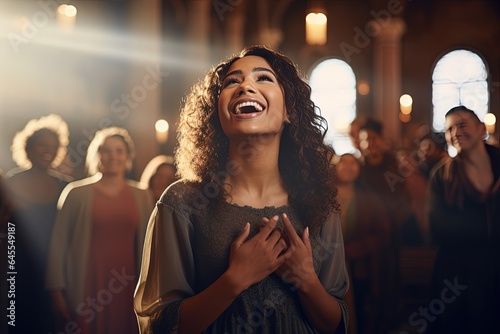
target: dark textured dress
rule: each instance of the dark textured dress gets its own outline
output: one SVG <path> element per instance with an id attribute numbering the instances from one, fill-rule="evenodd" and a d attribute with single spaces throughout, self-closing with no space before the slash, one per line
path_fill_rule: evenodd
<path id="1" fill-rule="evenodd" d="M 51 229 L 55 220 L 56 210 L 56 202 L 44 204 L 32 204 L 22 209 L 16 210 L 13 214 L 10 222 L 16 226 L 16 309 L 16 326 L 10 329 L 12 333 L 47 333 L 51 330 L 50 295 L 44 288 L 44 281 L 49 245 Z"/>
<path id="2" fill-rule="evenodd" d="M 51 233 L 56 214 L 57 193 L 53 200 L 46 203 L 29 202 L 25 199 L 18 197 L 15 193 L 11 192 L 12 199 L 17 205 L 11 213 L 10 222 L 15 225 L 15 252 L 16 290 L 15 294 L 16 310 L 16 326 L 10 327 L 10 333 L 49 333 L 52 329 L 52 319 L 50 299 L 50 295 L 44 288 L 44 281 Z M 58 179 L 59 191 L 68 183 Z"/>
<path id="3" fill-rule="evenodd" d="M 300 236 L 306 226 L 300 223 L 296 213 L 289 206 L 257 208 L 235 205 L 223 202 L 214 205 L 210 204 L 200 185 L 181 181 L 171 186 L 161 199 L 152 215 L 147 231 L 141 275 L 135 299 L 135 307 L 141 327 L 142 333 L 148 333 L 151 317 L 159 317 L 154 327 L 160 329 L 162 333 L 175 333 L 178 325 L 178 313 L 180 304 L 184 298 L 197 294 L 209 286 L 226 271 L 229 261 L 230 245 L 242 231 L 247 221 L 251 224 L 250 238 L 258 232 L 262 218 L 286 213 Z M 300 305 L 295 287 L 284 283 L 277 275 L 272 274 L 260 282 L 250 287 L 238 296 L 228 308 L 206 329 L 205 333 L 316 333 L 315 329 L 308 323 Z M 348 286 L 348 282 L 344 260 L 344 252 L 339 218 L 337 213 L 333 213 L 325 224 L 320 232 L 311 236 L 314 261 L 314 266 L 320 280 L 327 291 L 339 300 L 345 322 L 347 314 L 342 299 Z"/>

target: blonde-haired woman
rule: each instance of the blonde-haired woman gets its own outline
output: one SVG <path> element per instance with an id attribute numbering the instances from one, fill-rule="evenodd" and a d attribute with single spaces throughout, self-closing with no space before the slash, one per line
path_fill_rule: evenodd
<path id="1" fill-rule="evenodd" d="M 65 328 L 70 324 L 83 333 L 137 333 L 132 305 L 134 288 L 137 277 L 145 227 L 152 208 L 152 199 L 147 191 L 125 177 L 126 171 L 131 168 L 134 155 L 133 142 L 125 129 L 113 127 L 99 131 L 89 146 L 86 163 L 90 178 L 70 183 L 63 192 L 58 204 L 59 210 L 53 232 L 46 282 L 46 287 L 51 293 L 54 311 L 58 315 L 60 330 Z"/>
<path id="2" fill-rule="evenodd" d="M 13 161 L 19 166 L 9 171 L 7 177 L 6 184 L 8 188 L 7 195 L 9 211 L 8 215 L 10 226 L 15 228 L 15 270 L 18 274 L 16 278 L 16 326 L 12 327 L 12 333 L 29 333 L 40 332 L 47 333 L 51 330 L 50 299 L 43 286 L 49 246 L 51 230 L 55 220 L 57 200 L 68 180 L 55 170 L 61 163 L 66 155 L 69 133 L 67 124 L 59 115 L 51 114 L 37 119 L 31 119 L 22 130 L 15 134 L 11 148 Z"/>

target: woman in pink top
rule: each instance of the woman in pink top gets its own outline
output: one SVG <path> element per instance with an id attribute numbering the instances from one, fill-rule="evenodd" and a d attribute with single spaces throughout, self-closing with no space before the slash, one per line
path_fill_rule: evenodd
<path id="1" fill-rule="evenodd" d="M 46 286 L 51 292 L 54 310 L 59 317 L 61 329 L 69 328 L 80 329 L 82 333 L 138 333 L 132 305 L 134 288 L 136 282 L 145 227 L 152 208 L 152 198 L 147 190 L 139 188 L 137 184 L 126 179 L 125 174 L 130 167 L 134 156 L 133 144 L 126 130 L 119 128 L 107 128 L 97 133 L 88 150 L 86 163 L 89 173 L 92 177 L 69 184 L 62 194 L 59 203 L 59 210 L 53 232 L 51 249 L 47 274 Z"/>

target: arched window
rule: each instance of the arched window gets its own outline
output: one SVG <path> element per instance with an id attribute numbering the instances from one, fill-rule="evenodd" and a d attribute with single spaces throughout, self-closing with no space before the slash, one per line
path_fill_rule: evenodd
<path id="1" fill-rule="evenodd" d="M 456 106 L 463 105 L 476 112 L 481 121 L 488 111 L 489 102 L 488 77 L 486 66 L 482 59 L 476 53 L 463 49 L 449 52 L 439 59 L 435 66 L 432 77 L 433 129 L 438 132 L 444 132 L 445 115 L 448 110 Z"/>
<path id="2" fill-rule="evenodd" d="M 328 130 L 325 139 L 326 144 L 332 145 L 337 154 L 350 153 L 354 153 L 355 150 L 349 137 L 348 132 L 350 123 L 356 117 L 356 79 L 353 70 L 345 61 L 331 58 L 323 61 L 314 67 L 311 73 L 309 83 L 312 89 L 311 100 L 320 108 L 322 117 L 325 117 L 328 123 Z"/>

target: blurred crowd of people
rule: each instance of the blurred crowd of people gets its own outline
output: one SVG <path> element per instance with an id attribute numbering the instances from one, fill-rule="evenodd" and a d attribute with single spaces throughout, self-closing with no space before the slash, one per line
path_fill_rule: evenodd
<path id="1" fill-rule="evenodd" d="M 88 178 L 79 181 L 56 170 L 65 157 L 69 136 L 67 124 L 56 114 L 29 121 L 14 139 L 12 145 L 13 161 L 19 166 L 1 176 L 0 215 L 4 237 L 7 221 L 15 226 L 16 310 L 16 327 L 9 327 L 10 333 L 44 333 L 64 331 L 69 327 L 81 329 L 81 333 L 138 333 L 132 301 L 140 267 L 142 247 L 147 223 L 155 204 L 168 186 L 177 180 L 176 167 L 173 157 L 162 155 L 152 158 L 144 170 L 139 182 L 125 178 L 134 161 L 134 143 L 125 129 L 113 127 L 98 131 L 88 149 L 86 163 Z M 384 138 L 382 122 L 362 116 L 352 121 L 350 134 L 356 152 L 332 156 L 331 165 L 336 177 L 347 268 L 350 275 L 351 286 L 345 298 L 350 311 L 350 333 L 386 333 L 398 325 L 404 302 L 401 298 L 400 252 L 403 247 L 440 247 L 433 285 L 435 294 L 440 294 L 444 283 L 463 278 L 469 292 L 466 297 L 481 303 L 495 319 L 498 304 L 487 297 L 488 293 L 500 291 L 498 259 L 499 223 L 498 189 L 500 168 L 497 148 L 487 145 L 487 152 L 480 157 L 490 156 L 491 168 L 486 167 L 480 175 L 466 165 L 472 149 L 464 143 L 471 135 L 464 135 L 464 141 L 450 131 L 462 131 L 455 118 L 473 113 L 464 107 L 447 116 L 447 122 L 451 122 L 448 142 L 461 148 L 459 158 L 451 159 L 447 153 L 445 136 L 428 131 L 421 133 L 415 138 L 413 147 L 392 148 Z M 448 313 L 430 326 L 437 333 L 444 333 L 443 328 L 457 330 L 481 318 L 480 311 L 468 312 L 464 295 L 460 303 L 456 303 L 449 315 L 465 314 L 463 321 L 446 328 Z M 479 125 L 474 150 L 484 145 L 484 129 Z M 486 323 L 483 327 L 487 330 L 499 325 Z M 494 279 L 470 279 L 481 275 Z M 475 227 L 466 218 L 480 222 Z M 446 188 L 449 181 L 452 188 Z"/>
<path id="2" fill-rule="evenodd" d="M 355 306 L 351 312 L 351 332 L 366 333 L 386 333 L 398 326 L 404 311 L 404 305 L 400 267 L 400 255 L 402 247 L 429 247 L 433 245 L 429 232 L 428 221 L 425 216 L 425 199 L 429 172 L 439 161 L 447 156 L 444 138 L 429 132 L 421 133 L 415 138 L 413 147 L 395 149 L 384 137 L 382 123 L 375 119 L 367 117 L 358 117 L 351 123 L 350 138 L 357 152 L 335 156 L 331 163 L 335 167 L 338 186 L 338 197 L 341 207 L 347 265 L 350 271 L 352 283 L 348 298 L 352 298 Z"/>
<path id="3" fill-rule="evenodd" d="M 499 313 L 498 297 L 500 293 L 499 249 L 497 244 L 500 239 L 499 195 L 500 171 L 498 147 L 490 145 L 485 127 L 473 111 L 463 106 L 450 109 L 446 117 L 446 134 L 420 131 L 414 139 L 412 147 L 393 147 L 384 139 L 382 123 L 372 118 L 360 117 L 352 122 L 350 137 L 360 155 L 344 154 L 333 159 L 338 183 L 338 198 L 341 205 L 346 257 L 352 284 L 346 300 L 352 299 L 351 322 L 350 331 L 360 333 L 386 333 L 397 327 L 404 310 L 400 253 L 403 248 L 425 247 L 437 249 L 437 256 L 427 291 L 429 301 L 441 300 L 444 292 L 449 290 L 452 282 L 466 292 L 458 292 L 457 301 L 445 306 L 434 316 L 422 318 L 424 326 L 418 327 L 419 332 L 440 333 L 472 333 L 479 327 L 482 333 L 492 333 L 500 328 L 493 312 Z M 454 158 L 448 154 L 447 147 L 454 147 L 458 153 Z"/>
<path id="4" fill-rule="evenodd" d="M 68 328 L 78 329 L 80 333 L 138 333 L 132 301 L 140 266 L 145 229 L 155 203 L 167 187 L 176 180 L 173 157 L 161 155 L 153 158 L 146 168 L 139 182 L 125 178 L 134 160 L 134 143 L 124 128 L 110 127 L 97 132 L 89 146 L 86 158 L 87 179 L 77 180 L 57 170 L 65 157 L 69 140 L 68 126 L 60 116 L 52 114 L 28 122 L 23 130 L 17 133 L 11 146 L 13 161 L 19 166 L 2 175 L 1 200 L 2 236 L 7 236 L 7 221 L 13 232 L 10 252 L 16 274 L 15 291 L 15 326 L 9 326 L 9 333 L 36 333 L 67 332 Z M 2 290 L 2 309 L 8 292 Z M 7 264 L 2 250 L 2 269 Z"/>

